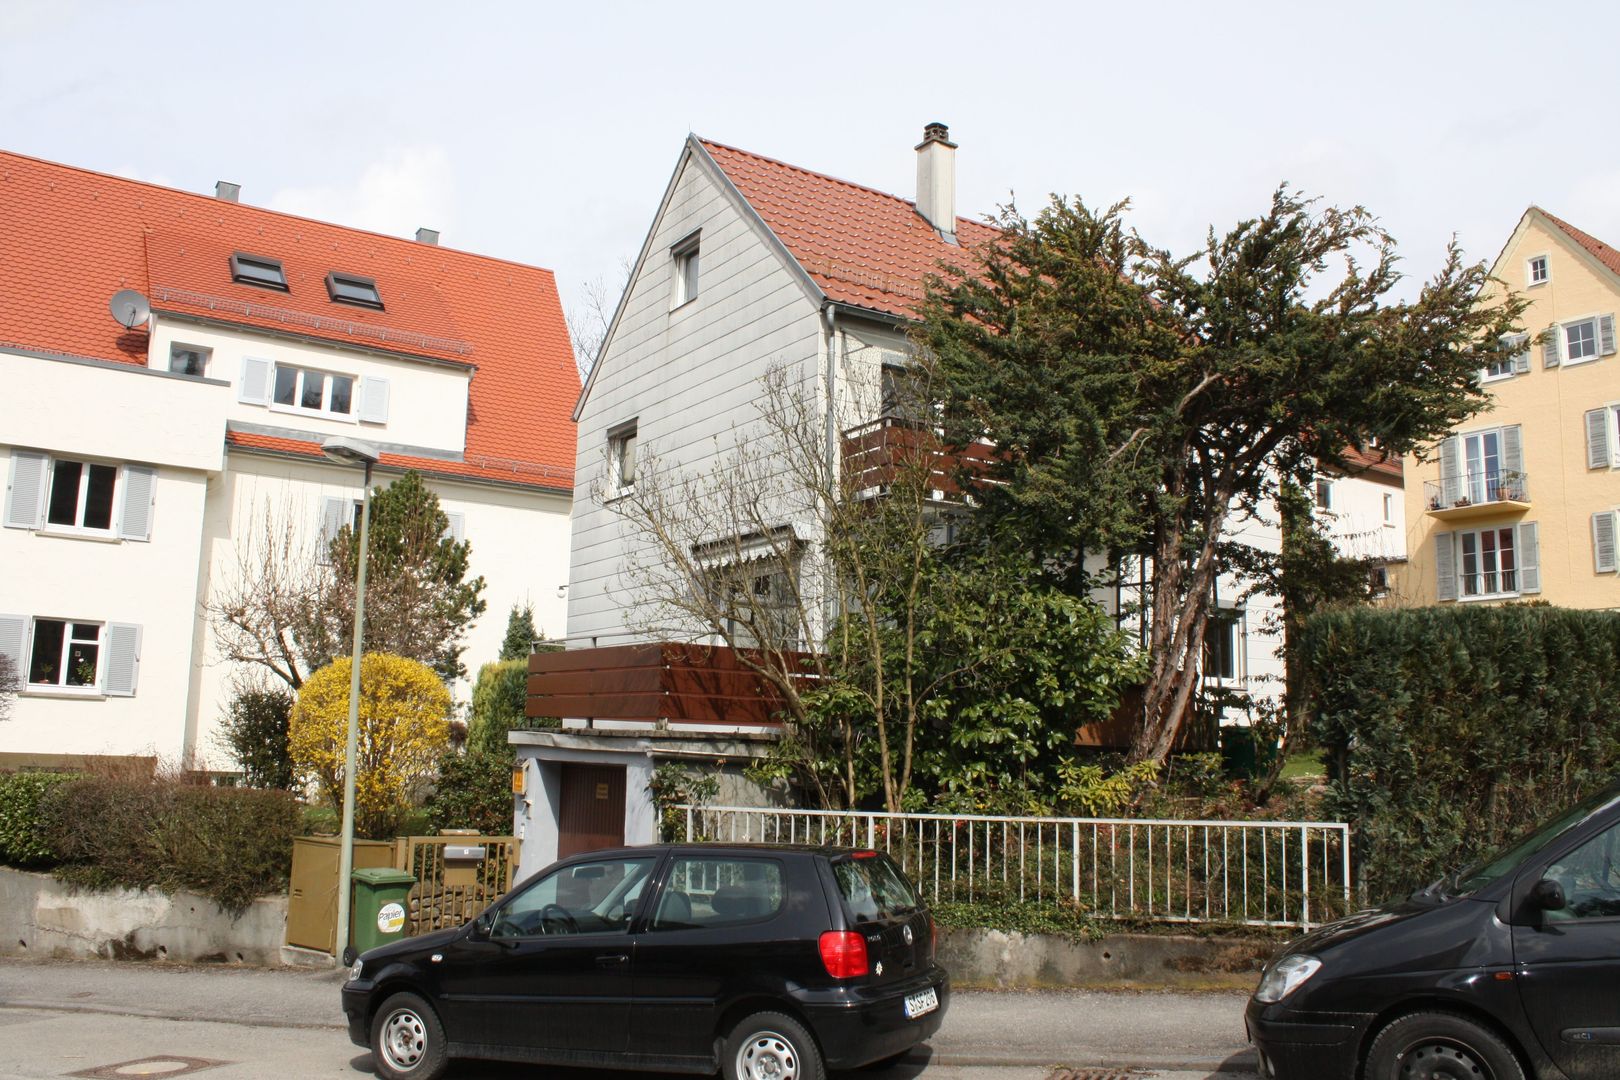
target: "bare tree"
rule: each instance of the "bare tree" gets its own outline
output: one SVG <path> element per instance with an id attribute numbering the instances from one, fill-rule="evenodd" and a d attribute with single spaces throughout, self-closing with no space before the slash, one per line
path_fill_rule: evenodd
<path id="1" fill-rule="evenodd" d="M 579 291 L 578 302 L 566 320 L 581 378 L 587 377 L 599 357 L 620 297 L 627 285 L 632 268 L 628 260 L 621 259 L 616 275 L 600 275 L 585 282 Z"/>
<path id="2" fill-rule="evenodd" d="M 301 524 L 301 518 L 289 498 L 278 505 L 266 499 L 249 519 L 254 523 L 237 537 L 231 556 L 216 576 L 215 585 L 203 606 L 220 658 L 231 663 L 255 666 L 297 691 L 313 668 L 299 643 L 307 633 L 313 599 L 327 591 L 329 574 L 317 559 L 317 542 Z"/>

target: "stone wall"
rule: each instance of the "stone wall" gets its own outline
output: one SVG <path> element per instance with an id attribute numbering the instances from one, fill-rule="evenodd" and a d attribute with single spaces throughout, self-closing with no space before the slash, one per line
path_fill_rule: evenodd
<path id="1" fill-rule="evenodd" d="M 1093 942 L 1076 943 L 1061 937 L 975 929 L 940 930 L 939 957 L 957 986 L 998 989 L 1029 989 L 1127 987 L 1191 989 L 1212 988 L 1251 988 L 1257 983 L 1262 965 L 1281 942 L 1266 939 L 1157 934 L 1112 934 Z"/>

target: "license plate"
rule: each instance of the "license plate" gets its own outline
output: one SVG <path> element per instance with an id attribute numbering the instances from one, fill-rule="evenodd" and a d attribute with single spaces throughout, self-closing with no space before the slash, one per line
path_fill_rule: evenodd
<path id="1" fill-rule="evenodd" d="M 935 988 L 929 988 L 906 997 L 904 1003 L 905 1014 L 907 1018 L 915 1018 L 933 1011 L 938 1008 L 938 996 Z"/>

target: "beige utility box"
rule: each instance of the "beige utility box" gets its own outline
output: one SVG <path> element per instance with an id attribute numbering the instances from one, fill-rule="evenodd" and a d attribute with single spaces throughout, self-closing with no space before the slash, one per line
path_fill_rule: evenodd
<path id="1" fill-rule="evenodd" d="M 298 837 L 294 839 L 288 903 L 286 945 L 335 954 L 339 867 L 341 855 L 339 837 Z M 391 842 L 355 839 L 352 863 L 355 869 L 380 867 L 391 868 L 394 864 L 394 846 Z"/>

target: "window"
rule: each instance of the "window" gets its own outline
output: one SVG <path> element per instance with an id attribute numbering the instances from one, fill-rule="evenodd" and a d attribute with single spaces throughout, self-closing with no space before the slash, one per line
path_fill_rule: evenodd
<path id="1" fill-rule="evenodd" d="M 1241 668 L 1243 611 L 1238 609 L 1217 608 L 1211 612 L 1205 629 L 1204 650 L 1204 677 L 1224 682 L 1237 682 L 1242 680 Z"/>
<path id="2" fill-rule="evenodd" d="M 1527 259 L 1527 269 L 1526 274 L 1528 287 L 1546 283 L 1550 278 L 1548 255 L 1538 255 Z"/>
<path id="3" fill-rule="evenodd" d="M 801 605 L 797 587 L 799 556 L 796 541 L 790 541 L 791 550 L 780 556 L 768 553 L 730 564 L 711 567 L 707 573 L 707 585 L 713 610 L 729 642 L 737 648 L 756 647 L 793 650 L 800 648 L 800 621 Z"/>
<path id="4" fill-rule="evenodd" d="M 1564 909 L 1545 912 L 1548 922 L 1620 917 L 1620 826 L 1614 826 L 1561 857 L 1547 868 L 1542 877 L 1559 881 L 1567 901 Z"/>
<path id="5" fill-rule="evenodd" d="M 1332 509 L 1332 482 L 1323 478 L 1318 478 L 1315 482 L 1314 497 L 1315 505 L 1321 509 Z"/>
<path id="6" fill-rule="evenodd" d="M 1598 357 L 1597 329 L 1597 319 L 1586 319 L 1564 325 L 1565 345 L 1564 360 L 1567 365 Z"/>
<path id="7" fill-rule="evenodd" d="M 1372 596 L 1376 598 L 1381 598 L 1387 596 L 1389 592 L 1388 567 L 1382 565 L 1370 567 L 1369 572 L 1369 585 Z"/>
<path id="8" fill-rule="evenodd" d="M 231 257 L 231 273 L 234 282 L 285 291 L 289 291 L 281 260 L 236 252 Z"/>
<path id="9" fill-rule="evenodd" d="M 98 663 L 101 645 L 101 627 L 100 623 L 74 622 L 58 619 L 36 618 L 33 623 L 33 638 L 28 673 L 28 685 L 95 689 L 98 684 Z"/>
<path id="10" fill-rule="evenodd" d="M 783 909 L 785 890 L 781 865 L 773 860 L 732 857 L 687 856 L 674 859 L 668 881 L 650 925 L 652 931 L 718 927 L 767 919 Z"/>
<path id="11" fill-rule="evenodd" d="M 62 459 L 55 459 L 51 466 L 50 494 L 47 501 L 46 522 L 48 526 L 87 531 L 108 532 L 112 530 L 114 498 L 119 469 L 115 466 Z"/>
<path id="12" fill-rule="evenodd" d="M 355 379 L 351 376 L 325 373 L 316 370 L 277 364 L 273 371 L 272 403 L 277 406 L 350 418 L 353 411 L 353 395 Z"/>
<path id="13" fill-rule="evenodd" d="M 834 876 L 851 922 L 862 923 L 889 919 L 915 911 L 919 905 L 915 893 L 887 856 L 859 853 L 833 863 Z"/>
<path id="14" fill-rule="evenodd" d="M 1383 519 L 1383 523 L 1387 526 L 1393 526 L 1394 522 L 1394 496 L 1388 492 L 1382 495 Z"/>
<path id="15" fill-rule="evenodd" d="M 203 347 L 177 343 L 172 343 L 170 349 L 168 370 L 172 373 L 198 377 L 205 376 L 208 359 L 211 354 L 211 349 Z"/>
<path id="16" fill-rule="evenodd" d="M 609 488 L 614 495 L 622 495 L 632 490 L 635 486 L 638 435 L 636 422 L 632 421 L 610 433 L 608 446 L 609 460 Z"/>
<path id="17" fill-rule="evenodd" d="M 0 615 L 0 656 L 9 661 L 13 670 L 26 677 L 27 692 L 134 696 L 142 628 L 133 624 L 96 621 L 59 616 Z"/>
<path id="18" fill-rule="evenodd" d="M 1481 375 L 1481 381 L 1491 381 L 1508 378 L 1516 374 L 1527 373 L 1530 369 L 1530 339 L 1529 334 L 1504 335 L 1501 340 L 1503 350 L 1499 352 L 1488 362 Z"/>
<path id="19" fill-rule="evenodd" d="M 671 248 L 673 278 L 672 307 L 678 307 L 694 299 L 698 295 L 699 279 L 699 233 L 694 233 Z"/>
<path id="20" fill-rule="evenodd" d="M 513 895 L 495 914 L 489 926 L 490 937 L 498 939 L 619 932 L 627 928 L 657 860 L 650 857 L 609 859 L 573 865 L 543 877 L 532 886 Z"/>
<path id="21" fill-rule="evenodd" d="M 331 271 L 326 275 L 326 283 L 330 298 L 334 302 L 370 307 L 381 310 L 383 305 L 374 279 L 364 277 L 357 275 Z"/>
<path id="22" fill-rule="evenodd" d="M 1515 528 L 1508 527 L 1458 532 L 1462 596 L 1477 597 L 1513 594 L 1518 592 L 1517 567 L 1515 556 Z"/>

